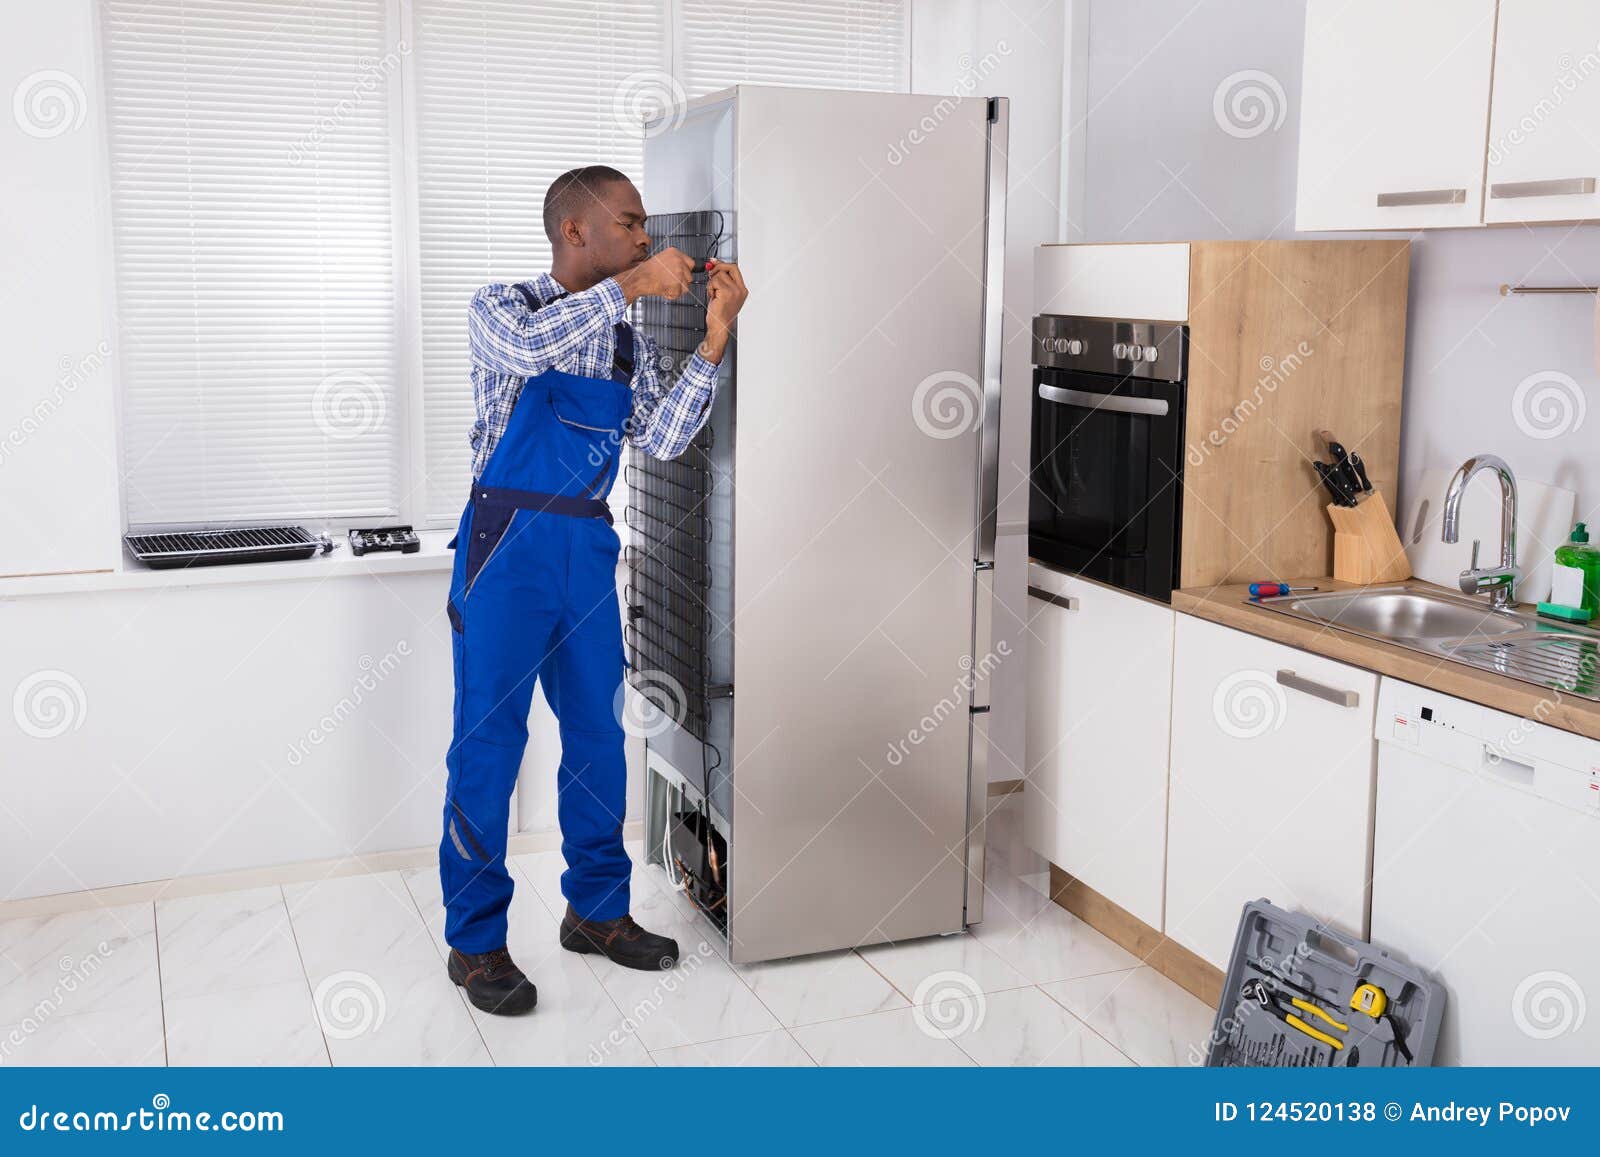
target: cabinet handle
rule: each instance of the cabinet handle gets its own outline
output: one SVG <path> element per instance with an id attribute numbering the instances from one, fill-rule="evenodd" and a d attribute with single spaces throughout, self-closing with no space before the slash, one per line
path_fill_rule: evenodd
<path id="1" fill-rule="evenodd" d="M 1455 204 L 1465 203 L 1467 190 L 1463 188 L 1447 189 L 1418 190 L 1382 193 L 1377 194 L 1376 203 L 1378 207 L 1392 207 Z"/>
<path id="2" fill-rule="evenodd" d="M 1078 600 L 1074 598 L 1055 594 L 1040 588 L 1030 585 L 1027 589 L 1030 596 L 1071 611 L 1077 609 Z"/>
<path id="3" fill-rule="evenodd" d="M 1596 190 L 1596 179 L 1592 177 L 1542 180 L 1521 182 L 1499 183 L 1490 186 L 1490 197 L 1496 199 L 1542 197 L 1548 196 L 1593 194 Z"/>
<path id="4" fill-rule="evenodd" d="M 1359 704 L 1359 692 L 1334 687 L 1297 675 L 1293 670 L 1279 669 L 1276 674 L 1277 684 L 1299 691 L 1342 707 L 1353 708 Z"/>

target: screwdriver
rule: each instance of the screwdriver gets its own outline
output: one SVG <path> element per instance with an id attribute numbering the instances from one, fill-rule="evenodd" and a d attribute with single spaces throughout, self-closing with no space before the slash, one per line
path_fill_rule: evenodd
<path id="1" fill-rule="evenodd" d="M 1292 593 L 1313 592 L 1320 588 L 1313 586 L 1293 586 L 1280 582 L 1254 582 L 1249 585 L 1250 596 L 1254 598 L 1280 596 Z"/>

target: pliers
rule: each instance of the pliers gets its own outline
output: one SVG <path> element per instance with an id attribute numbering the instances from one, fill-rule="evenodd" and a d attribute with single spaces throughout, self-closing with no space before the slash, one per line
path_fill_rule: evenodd
<path id="1" fill-rule="evenodd" d="M 1254 1002 L 1289 1026 L 1336 1050 L 1344 1049 L 1344 1042 L 1331 1034 L 1313 1026 L 1304 1019 L 1281 1004 L 1283 996 L 1260 978 L 1252 978 L 1244 983 L 1240 991 L 1241 999 Z M 1317 1005 L 1297 997 L 1290 997 L 1287 1002 L 1290 1007 L 1318 1019 L 1339 1032 L 1349 1032 L 1349 1025 L 1339 1021 Z"/>

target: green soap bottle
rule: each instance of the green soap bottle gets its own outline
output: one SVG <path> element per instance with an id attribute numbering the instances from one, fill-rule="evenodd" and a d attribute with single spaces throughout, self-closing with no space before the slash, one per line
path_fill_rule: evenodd
<path id="1" fill-rule="evenodd" d="M 1558 567 L 1570 567 L 1582 572 L 1582 596 L 1581 607 L 1593 615 L 1600 615 L 1600 548 L 1590 544 L 1586 524 L 1579 521 L 1572 532 L 1569 542 L 1557 548 L 1554 554 L 1555 562 Z"/>

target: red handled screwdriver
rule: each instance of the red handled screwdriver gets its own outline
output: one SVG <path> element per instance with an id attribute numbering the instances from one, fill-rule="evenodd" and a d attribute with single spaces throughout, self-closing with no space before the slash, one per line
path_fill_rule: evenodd
<path id="1" fill-rule="evenodd" d="M 1250 596 L 1254 598 L 1265 597 L 1272 597 L 1296 593 L 1317 591 L 1319 588 L 1315 586 L 1292 586 L 1279 582 L 1254 582 L 1249 585 Z"/>

